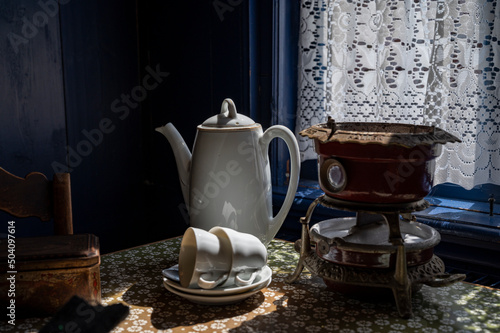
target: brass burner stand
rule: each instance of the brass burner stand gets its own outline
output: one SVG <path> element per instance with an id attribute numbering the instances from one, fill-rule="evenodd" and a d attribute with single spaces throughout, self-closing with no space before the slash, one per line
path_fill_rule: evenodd
<path id="1" fill-rule="evenodd" d="M 410 212 L 426 209 L 428 205 L 427 201 L 423 200 L 416 202 L 400 204 L 361 204 L 339 200 L 323 195 L 316 199 L 309 207 L 305 217 L 301 217 L 302 230 L 301 239 L 295 243 L 295 250 L 301 254 L 295 272 L 286 280 L 289 284 L 297 280 L 305 266 L 313 274 L 325 279 L 342 283 L 374 287 L 382 287 L 392 289 L 399 315 L 404 318 L 408 318 L 412 316 L 411 301 L 412 288 L 415 292 L 424 284 L 435 287 L 445 286 L 464 279 L 464 274 L 445 275 L 444 264 L 441 259 L 434 255 L 430 261 L 422 265 L 411 267 L 407 267 L 405 245 L 400 231 L 399 218 L 400 213 L 408 220 L 414 219 Z M 324 260 L 312 249 L 309 230 L 309 224 L 312 213 L 319 203 L 325 207 L 382 215 L 389 226 L 389 240 L 396 249 L 396 261 L 394 268 L 384 269 L 376 269 L 344 265 Z M 359 223 L 370 223 L 370 218 L 365 218 Z M 328 246 L 334 244 L 319 244 L 316 246 Z"/>

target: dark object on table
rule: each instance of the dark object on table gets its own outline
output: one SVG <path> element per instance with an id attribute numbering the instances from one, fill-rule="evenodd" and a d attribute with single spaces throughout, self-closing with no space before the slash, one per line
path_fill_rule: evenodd
<path id="1" fill-rule="evenodd" d="M 94 306 L 91 305 L 81 298 L 75 296 L 70 299 L 50 321 L 47 325 L 42 328 L 39 333 L 74 332 L 87 333 L 105 333 L 110 331 L 128 316 L 129 312 L 129 308 L 121 303 L 105 306 L 98 305 Z"/>

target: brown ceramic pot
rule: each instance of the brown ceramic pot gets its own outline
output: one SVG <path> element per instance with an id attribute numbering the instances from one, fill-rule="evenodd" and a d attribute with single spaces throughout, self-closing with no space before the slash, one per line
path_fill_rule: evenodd
<path id="1" fill-rule="evenodd" d="M 315 147 L 318 155 L 319 169 L 319 180 L 322 190 L 329 196 L 337 199 L 365 203 L 401 203 L 418 201 L 425 197 L 430 191 L 433 182 L 434 160 L 441 153 L 441 144 L 449 142 L 461 142 L 458 138 L 440 129 L 428 126 L 421 126 L 402 124 L 364 123 L 336 123 L 329 119 L 328 123 L 313 126 L 299 133 L 315 140 Z"/>

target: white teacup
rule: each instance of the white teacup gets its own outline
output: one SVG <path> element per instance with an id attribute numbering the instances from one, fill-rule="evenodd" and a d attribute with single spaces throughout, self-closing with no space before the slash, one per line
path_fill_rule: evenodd
<path id="1" fill-rule="evenodd" d="M 231 270 L 232 256 L 231 246 L 226 241 L 222 241 L 214 234 L 201 229 L 191 227 L 186 230 L 182 240 L 179 257 L 179 277 L 181 286 L 185 288 L 196 288 L 211 289 L 223 283 L 228 277 Z"/>
<path id="2" fill-rule="evenodd" d="M 232 255 L 232 262 L 229 275 L 223 286 L 237 285 L 238 286 L 245 286 L 251 284 L 255 279 L 261 270 L 267 263 L 267 250 L 264 244 L 254 235 L 247 233 L 242 233 L 226 227 L 213 227 L 208 231 L 220 239 L 221 244 L 225 243 L 224 248 L 229 247 L 230 254 Z"/>

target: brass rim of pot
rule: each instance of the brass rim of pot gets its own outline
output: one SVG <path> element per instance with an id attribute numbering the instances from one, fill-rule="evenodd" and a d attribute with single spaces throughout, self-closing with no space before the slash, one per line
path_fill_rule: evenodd
<path id="1" fill-rule="evenodd" d="M 385 123 L 353 122 L 337 123 L 330 118 L 328 122 L 312 126 L 298 133 L 302 136 L 317 140 L 322 143 L 334 142 L 343 143 L 375 144 L 386 145 L 400 145 L 406 147 L 414 147 L 420 145 L 425 145 L 442 144 L 456 142 L 462 142 L 457 137 L 439 128 L 431 126 L 393 123 Z"/>

